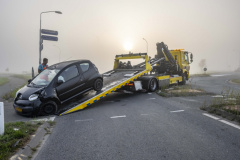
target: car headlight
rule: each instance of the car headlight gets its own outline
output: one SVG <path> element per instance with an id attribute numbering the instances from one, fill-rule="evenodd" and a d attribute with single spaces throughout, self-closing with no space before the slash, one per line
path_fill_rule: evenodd
<path id="1" fill-rule="evenodd" d="M 19 89 L 16 93 L 15 97 L 17 97 L 17 96 L 21 89 Z"/>
<path id="2" fill-rule="evenodd" d="M 29 97 L 29 101 L 33 101 L 37 99 L 39 95 L 37 94 L 33 94 Z"/>

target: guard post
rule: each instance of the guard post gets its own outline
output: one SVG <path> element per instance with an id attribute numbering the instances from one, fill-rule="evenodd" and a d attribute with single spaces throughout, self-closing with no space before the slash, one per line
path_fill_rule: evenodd
<path id="1" fill-rule="evenodd" d="M 2 102 L 0 102 L 0 135 L 3 135 L 4 133 L 4 103 Z"/>

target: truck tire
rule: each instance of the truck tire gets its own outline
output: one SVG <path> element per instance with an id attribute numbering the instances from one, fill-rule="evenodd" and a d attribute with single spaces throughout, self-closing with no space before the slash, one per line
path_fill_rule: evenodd
<path id="1" fill-rule="evenodd" d="M 56 114 L 57 110 L 57 104 L 53 101 L 49 101 L 45 103 L 40 107 L 40 113 L 38 114 L 45 116 Z"/>
<path id="2" fill-rule="evenodd" d="M 187 80 L 186 81 L 187 77 L 186 79 L 186 74 L 183 74 L 182 78 L 182 82 L 181 82 L 178 84 L 185 85 Z"/>
<path id="3" fill-rule="evenodd" d="M 99 79 L 96 79 L 94 83 L 93 88 L 95 91 L 101 91 L 102 87 L 103 87 L 103 83 L 102 79 L 98 78 Z"/>
<path id="4" fill-rule="evenodd" d="M 158 86 L 158 84 L 157 79 L 153 78 L 151 80 L 150 78 L 148 90 L 151 92 L 155 92 L 157 90 Z"/>

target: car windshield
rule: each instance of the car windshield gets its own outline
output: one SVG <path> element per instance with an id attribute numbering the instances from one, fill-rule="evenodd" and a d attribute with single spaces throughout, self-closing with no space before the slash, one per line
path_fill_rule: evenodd
<path id="1" fill-rule="evenodd" d="M 38 75 L 34 78 L 30 84 L 34 86 L 47 86 L 53 79 L 60 70 L 58 69 L 46 69 L 43 71 Z"/>

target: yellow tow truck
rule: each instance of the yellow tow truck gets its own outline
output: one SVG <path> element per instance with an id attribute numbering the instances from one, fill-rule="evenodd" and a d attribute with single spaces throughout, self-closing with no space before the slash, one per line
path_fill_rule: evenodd
<path id="1" fill-rule="evenodd" d="M 145 53 L 133 53 L 117 55 L 115 57 L 114 65 L 113 70 L 108 71 L 103 74 L 103 87 L 101 92 L 91 91 L 86 94 L 78 103 L 73 106 L 65 107 L 65 111 L 60 111 L 59 115 L 64 115 L 75 111 L 83 109 L 88 106 L 107 96 L 112 93 L 120 90 L 135 91 L 141 91 L 143 90 L 153 92 L 159 88 L 173 84 L 185 84 L 189 78 L 190 62 L 192 63 L 193 59 L 193 55 L 189 52 L 182 49 L 171 50 L 169 51 L 167 46 L 162 42 L 157 44 L 157 54 L 154 59 L 150 57 Z M 132 65 L 130 59 L 142 59 L 145 61 L 136 65 Z M 191 59 L 189 63 L 189 61 L 189 54 Z M 123 61 L 130 60 L 127 62 Z"/>

